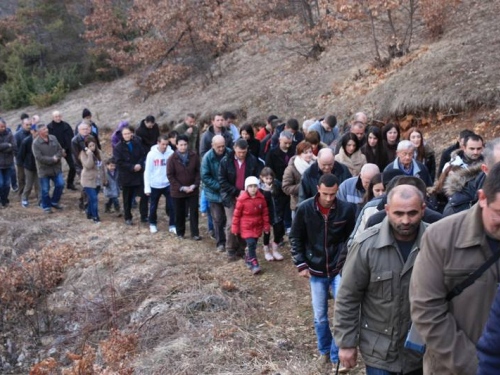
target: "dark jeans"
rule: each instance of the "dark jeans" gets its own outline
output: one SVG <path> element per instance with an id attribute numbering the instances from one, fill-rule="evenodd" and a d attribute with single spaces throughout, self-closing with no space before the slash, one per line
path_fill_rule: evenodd
<path id="1" fill-rule="evenodd" d="M 157 210 L 159 201 L 162 195 L 166 198 L 166 213 L 169 217 L 169 226 L 176 226 L 175 211 L 172 199 L 170 195 L 170 186 L 166 187 L 161 189 L 151 188 L 150 200 L 149 219 L 149 223 L 156 225 L 157 223 Z"/>
<path id="2" fill-rule="evenodd" d="M 246 260 L 247 261 L 249 261 L 253 259 L 257 259 L 256 250 L 258 238 L 249 238 L 245 239 L 247 245 Z"/>
<path id="3" fill-rule="evenodd" d="M 110 206 L 114 206 L 115 210 L 118 211 L 120 210 L 120 206 L 119 199 L 116 197 L 112 198 L 108 198 L 108 200 L 105 204 L 105 208 L 109 210 L 112 207 Z"/>
<path id="4" fill-rule="evenodd" d="M 132 215 L 131 211 L 132 207 L 132 200 L 134 199 L 134 195 L 140 197 L 139 209 L 141 218 L 142 221 L 148 218 L 148 198 L 144 194 L 144 189 L 142 184 L 138 186 L 123 186 L 122 189 L 123 195 L 124 215 L 125 220 L 132 220 Z"/>
<path id="5" fill-rule="evenodd" d="M 84 190 L 86 192 L 88 199 L 88 203 L 86 211 L 88 215 L 95 219 L 96 218 L 98 218 L 98 195 L 99 189 L 87 187 L 85 187 Z"/>
<path id="6" fill-rule="evenodd" d="M 189 208 L 189 217 L 191 236 L 199 236 L 198 217 L 198 194 L 193 194 L 187 197 L 181 198 L 174 198 L 175 209 L 176 219 L 176 229 L 177 235 L 181 236 L 185 236 L 185 229 L 186 213 Z"/>
<path id="7" fill-rule="evenodd" d="M 2 168 L 4 169 L 0 169 L 0 203 L 3 205 L 7 205 L 9 202 L 8 197 L 10 192 L 11 184 L 12 172 L 12 168 Z"/>
<path id="8" fill-rule="evenodd" d="M 366 367 L 366 374 L 369 375 L 423 375 L 423 369 L 416 370 L 408 373 L 400 373 L 392 372 L 367 366 Z"/>
<path id="9" fill-rule="evenodd" d="M 273 226 L 273 242 L 277 244 L 281 243 L 285 234 L 285 226 L 283 221 L 282 221 L 274 225 Z M 264 237 L 263 242 L 265 246 L 269 245 L 270 241 L 270 233 L 268 234 L 264 234 Z"/>
<path id="10" fill-rule="evenodd" d="M 64 181 L 63 176 L 61 171 L 59 174 L 55 176 L 45 177 L 39 178 L 42 195 L 42 208 L 45 210 L 49 210 L 54 205 L 58 204 L 62 194 L 64 186 Z M 51 180 L 54 184 L 54 189 L 52 197 L 50 197 L 50 184 Z"/>
<path id="11" fill-rule="evenodd" d="M 66 150 L 66 155 L 65 159 L 68 165 L 69 169 L 68 175 L 67 178 L 67 185 L 73 185 L 76 174 L 76 170 L 74 165 L 74 161 L 71 152 L 71 150 Z"/>
<path id="12" fill-rule="evenodd" d="M 18 188 L 18 182 L 16 172 L 16 166 L 14 166 L 10 169 L 12 170 L 11 179 L 11 185 L 13 189 Z"/>
<path id="13" fill-rule="evenodd" d="M 217 246 L 225 246 L 226 244 L 225 225 L 226 227 L 226 216 L 223 204 L 216 202 L 210 202 L 210 212 L 213 220 L 213 224 L 214 234 L 217 242 Z"/>

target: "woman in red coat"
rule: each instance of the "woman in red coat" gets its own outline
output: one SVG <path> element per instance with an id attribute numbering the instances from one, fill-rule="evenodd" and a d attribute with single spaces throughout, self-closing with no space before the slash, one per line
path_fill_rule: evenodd
<path id="1" fill-rule="evenodd" d="M 259 179 L 253 176 L 251 176 L 245 179 L 245 192 L 242 193 L 237 200 L 232 223 L 232 234 L 239 235 L 246 241 L 247 245 L 246 264 L 251 270 L 253 274 L 259 273 L 260 269 L 256 254 L 256 250 L 258 238 L 262 235 L 262 232 L 269 233 L 270 229 L 269 217 L 267 204 L 264 196 L 258 189 Z"/>

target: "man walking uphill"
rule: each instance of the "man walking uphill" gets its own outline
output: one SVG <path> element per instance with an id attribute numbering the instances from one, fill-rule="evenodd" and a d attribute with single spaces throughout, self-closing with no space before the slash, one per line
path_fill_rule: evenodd
<path id="1" fill-rule="evenodd" d="M 336 195 L 339 183 L 337 178 L 331 174 L 323 174 L 319 180 L 317 188 L 318 193 L 313 197 L 302 202 L 297 208 L 290 235 L 292 250 L 293 261 L 301 276 L 309 278 L 314 316 L 314 322 L 320 356 L 320 367 L 326 366 L 331 361 L 334 365 L 334 369 L 339 361 L 338 354 L 338 349 L 333 339 L 329 324 L 328 311 L 328 298 L 330 289 L 335 299 L 340 279 L 339 275 L 341 263 L 339 263 L 340 256 L 355 225 L 355 205 L 337 200 Z"/>

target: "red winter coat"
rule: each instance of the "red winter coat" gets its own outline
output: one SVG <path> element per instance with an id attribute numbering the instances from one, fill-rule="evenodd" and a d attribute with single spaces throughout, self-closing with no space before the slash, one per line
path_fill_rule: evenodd
<path id="1" fill-rule="evenodd" d="M 270 231 L 269 215 L 266 201 L 264 196 L 259 190 L 253 199 L 245 190 L 237 200 L 232 223 L 232 232 L 240 235 L 242 239 L 251 238 L 259 238 L 262 234 L 263 231 L 268 232 Z"/>

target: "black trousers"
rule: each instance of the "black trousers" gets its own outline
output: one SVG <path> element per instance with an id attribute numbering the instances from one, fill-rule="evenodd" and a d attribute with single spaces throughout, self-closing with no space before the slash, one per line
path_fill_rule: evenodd
<path id="1" fill-rule="evenodd" d="M 189 216 L 190 227 L 191 237 L 199 236 L 198 205 L 198 196 L 197 191 L 196 193 L 184 198 L 174 198 L 175 211 L 176 219 L 176 229 L 177 235 L 181 236 L 185 236 L 185 224 L 187 211 L 189 210 L 190 215 Z"/>
<path id="2" fill-rule="evenodd" d="M 67 150 L 65 159 L 68 165 L 69 169 L 68 175 L 67 178 L 67 185 L 73 185 L 76 174 L 76 170 L 74 165 L 74 161 L 72 157 L 71 150 Z"/>
<path id="3" fill-rule="evenodd" d="M 124 215 L 125 220 L 132 220 L 132 214 L 131 212 L 134 195 L 140 197 L 139 209 L 141 218 L 141 220 L 147 220 L 148 216 L 148 197 L 144 193 L 144 188 L 141 184 L 140 186 L 122 186 L 123 195 Z"/>

